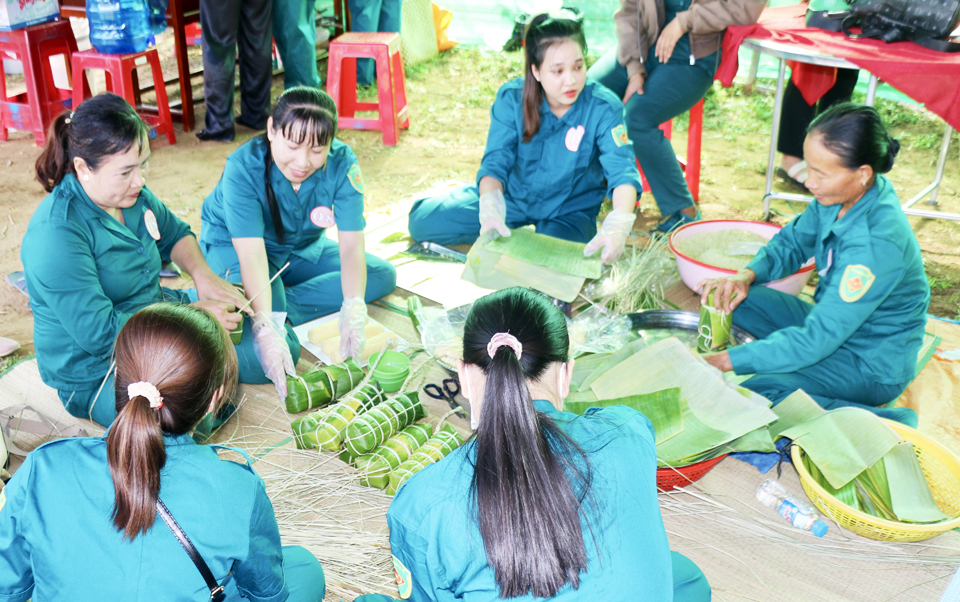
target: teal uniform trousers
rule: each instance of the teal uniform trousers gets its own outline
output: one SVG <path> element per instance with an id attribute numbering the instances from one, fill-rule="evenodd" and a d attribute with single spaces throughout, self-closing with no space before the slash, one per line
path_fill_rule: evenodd
<path id="1" fill-rule="evenodd" d="M 188 291 L 164 288 L 158 283 L 162 260 L 169 260 L 172 249 L 184 236 L 192 236 L 190 228 L 173 214 L 148 188 L 144 187 L 135 205 L 123 211 L 124 225 L 91 202 L 74 174 L 68 174 L 42 202 L 32 217 L 22 244 L 21 251 L 34 319 L 34 340 L 40 373 L 45 383 L 56 389 L 68 412 L 75 416 L 92 419 L 105 426 L 111 424 L 116 414 L 112 372 L 108 375 L 115 340 L 120 330 L 133 313 L 151 304 L 164 301 L 186 303 L 196 300 Z M 253 354 L 252 339 L 244 330 L 244 340 L 236 347 L 240 359 L 240 381 L 246 383 L 268 382 Z M 295 357 L 299 357 L 299 344 L 290 330 L 295 347 Z M 147 224 L 156 224 L 156 240 L 151 234 Z"/>
<path id="2" fill-rule="evenodd" d="M 167 526 L 158 517 L 148 531 L 128 541 L 112 524 L 114 487 L 107 461 L 106 438 L 59 439 L 33 450 L 0 495 L 0 600 L 18 602 L 36 600 L 83 602 L 209 599 L 209 591 L 198 570 Z M 322 568 L 314 556 L 299 546 L 282 548 L 276 519 L 262 482 L 249 465 L 219 459 L 213 446 L 196 445 L 189 435 L 165 436 L 166 462 L 161 472 L 160 497 L 205 561 L 217 582 L 225 586 L 226 601 L 244 599 L 253 602 L 321 602 L 325 587 Z"/>
<path id="3" fill-rule="evenodd" d="M 351 32 L 401 32 L 401 22 L 402 0 L 347 0 L 351 16 Z M 357 83 L 362 86 L 371 85 L 375 80 L 375 61 L 371 59 L 357 59 Z"/>
<path id="4" fill-rule="evenodd" d="M 321 82 L 318 73 L 316 55 L 317 33 L 315 21 L 316 8 L 314 0 L 273 0 L 273 37 L 284 67 L 284 89 L 298 86 L 319 87 Z"/>
<path id="5" fill-rule="evenodd" d="M 507 226 L 513 228 L 533 224 L 539 233 L 577 242 L 588 242 L 596 233 L 596 219 L 602 202 L 617 186 L 630 184 L 640 193 L 641 186 L 623 121 L 621 103 L 609 90 L 589 80 L 577 100 L 561 120 L 554 116 L 544 98 L 540 109 L 541 127 L 530 142 L 523 142 L 522 93 L 523 79 L 516 79 L 501 86 L 491 110 L 491 123 L 485 151 L 476 182 L 488 175 L 503 183 Z M 448 194 L 415 201 L 409 216 L 409 231 L 414 240 L 451 244 L 473 243 L 479 235 L 479 190 L 476 185 L 457 189 Z"/>
<path id="6" fill-rule="evenodd" d="M 587 566 L 576 591 L 567 583 L 550 599 L 559 602 L 579 600 L 627 600 L 637 602 L 673 600 L 707 602 L 710 598 L 710 586 L 698 567 L 680 554 L 671 554 L 658 505 L 655 473 L 656 459 L 652 426 L 646 417 L 632 409 L 621 406 L 591 409 L 582 416 L 558 411 L 547 401 L 534 401 L 536 409 L 553 419 L 559 428 L 586 452 L 591 471 L 591 491 L 598 510 L 586 510 L 582 518 L 582 531 L 586 540 Z M 405 597 L 422 602 L 450 602 L 463 599 L 493 602 L 500 599 L 493 569 L 488 564 L 476 516 L 475 499 L 471 493 L 477 445 L 469 441 L 448 457 L 414 475 L 399 489 L 387 514 L 394 565 Z M 387 596 L 363 596 L 361 602 L 387 601 Z M 510 600 L 533 601 L 529 595 Z"/>
<path id="7" fill-rule="evenodd" d="M 264 238 L 271 277 L 289 260 L 290 266 L 272 284 L 273 311 L 286 312 L 289 320 L 295 325 L 338 311 L 343 300 L 340 278 L 340 260 L 338 245 L 325 236 L 325 229 L 334 223 L 340 231 L 362 231 L 365 225 L 363 214 L 363 179 L 353 151 L 344 143 L 334 140 L 325 165 L 302 183 L 299 192 L 294 192 L 291 184 L 273 163 L 270 168 L 269 176 L 283 224 L 284 242 L 277 237 L 266 198 L 266 160 L 269 144 L 265 136 L 260 136 L 240 147 L 229 156 L 221 179 L 202 205 L 201 249 L 214 271 L 234 282 L 240 282 L 239 260 L 232 242 L 233 238 Z M 366 257 L 367 271 L 366 301 L 370 302 L 393 292 L 396 284 L 396 271 L 388 262 L 368 253 Z"/>
<path id="8" fill-rule="evenodd" d="M 642 95 L 634 94 L 624 106 L 624 118 L 634 153 L 643 171 L 662 216 L 668 216 L 694 204 L 673 147 L 658 126 L 686 112 L 700 101 L 711 87 L 714 74 L 720 59 L 720 51 L 699 59 L 693 59 L 688 34 L 684 34 L 678 41 L 667 63 L 661 63 L 655 55 L 655 47 L 651 48 L 645 62 L 647 72 Z M 618 63 L 616 47 L 601 57 L 590 69 L 588 76 L 608 88 L 622 100 L 629 80 L 626 69 Z M 690 0 L 664 0 L 665 23 L 672 21 L 677 13 L 689 9 Z"/>
<path id="9" fill-rule="evenodd" d="M 853 405 L 884 415 L 885 410 L 874 408 L 895 400 L 915 376 L 918 354 L 924 332 L 930 293 L 917 240 L 901 208 L 892 184 L 883 175 L 841 219 L 837 218 L 841 207 L 810 203 L 805 212 L 786 225 L 746 266 L 757 274 L 757 285 L 794 273 L 810 256 L 815 258 L 820 277 L 813 305 L 761 286 L 752 286 L 747 297 L 733 313 L 733 322 L 761 339 L 729 350 L 730 360 L 737 374 L 757 374 L 742 384 L 777 403 L 797 389 L 803 389 L 827 409 Z"/>

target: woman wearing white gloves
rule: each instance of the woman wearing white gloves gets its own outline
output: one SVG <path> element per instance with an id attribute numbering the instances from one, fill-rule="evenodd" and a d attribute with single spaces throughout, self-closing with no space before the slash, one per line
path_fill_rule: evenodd
<path id="1" fill-rule="evenodd" d="M 581 26 L 574 21 L 542 14 L 532 18 L 525 35 L 526 75 L 501 86 L 491 110 L 491 122 L 486 148 L 475 186 L 460 188 L 446 195 L 419 200 L 412 206 L 408 229 L 415 240 L 451 244 L 472 243 L 481 235 L 491 231 L 508 237 L 510 229 L 532 224 L 540 234 L 587 244 L 587 255 L 602 249 L 601 259 L 610 264 L 620 256 L 633 224 L 635 205 L 641 186 L 632 148 L 626 132 L 620 100 L 601 85 L 586 81 L 585 40 Z M 596 221 L 604 197 L 613 200 L 613 210 L 606 218 L 598 233 Z"/>
<path id="2" fill-rule="evenodd" d="M 249 298 L 264 290 L 251 304 L 256 313 L 251 328 L 258 359 L 282 397 L 286 394 L 284 373 L 293 374 L 300 346 L 289 327 L 340 310 L 341 355 L 358 357 L 364 344 L 363 330 L 367 319 L 366 304 L 394 290 L 397 273 L 389 263 L 364 252 L 363 181 L 357 161 L 350 147 L 336 139 L 337 117 L 335 102 L 324 92 L 314 88 L 294 87 L 281 94 L 264 134 L 237 149 L 228 159 L 219 184 L 203 203 L 200 248 L 215 271 L 233 282 L 241 282 Z M 325 229 L 337 225 L 338 242 L 326 238 Z M 269 287 L 268 282 L 285 264 L 289 264 Z"/>

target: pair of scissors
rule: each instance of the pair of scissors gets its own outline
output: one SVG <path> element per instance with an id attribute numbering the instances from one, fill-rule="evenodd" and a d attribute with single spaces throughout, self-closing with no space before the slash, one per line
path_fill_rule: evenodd
<path id="1" fill-rule="evenodd" d="M 432 398 L 444 401 L 462 417 L 467 417 L 464 411 L 454 398 L 460 391 L 460 387 L 458 381 L 452 378 L 442 380 L 441 385 L 430 383 L 424 387 L 424 392 Z"/>

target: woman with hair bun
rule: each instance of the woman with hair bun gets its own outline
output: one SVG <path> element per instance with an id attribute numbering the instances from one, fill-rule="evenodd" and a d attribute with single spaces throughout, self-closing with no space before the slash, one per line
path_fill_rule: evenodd
<path id="1" fill-rule="evenodd" d="M 930 291 L 918 242 L 903 211 L 891 182 L 883 175 L 891 170 L 900 144 L 888 134 L 875 108 L 846 103 L 831 107 L 810 124 L 803 148 L 809 171 L 807 187 L 816 198 L 799 217 L 788 223 L 736 276 L 701 281 L 704 304 L 710 291 L 716 289 L 715 305 L 733 313 L 733 322 L 761 340 L 704 357 L 720 370 L 754 375 L 742 385 L 778 403 L 799 388 L 812 396 L 824 409 L 855 406 L 914 427 L 918 424 L 914 409 L 882 407 L 896 399 L 916 376 L 917 358 L 924 334 Z M 767 287 L 750 285 L 776 280 L 796 271 L 810 256 L 815 258 L 819 276 L 814 305 Z"/>
<path id="2" fill-rule="evenodd" d="M 485 234 L 509 236 L 511 229 L 533 224 L 538 233 L 587 244 L 587 255 L 600 251 L 603 263 L 614 263 L 622 253 L 635 220 L 635 206 L 641 187 L 619 100 L 606 88 L 586 79 L 586 42 L 581 25 L 574 20 L 541 14 L 530 20 L 524 35 L 526 67 L 524 77 L 505 83 L 499 90 L 491 110 L 491 123 L 476 186 L 459 188 L 445 195 L 418 200 L 411 209 L 408 229 L 415 240 L 451 244 L 472 243 Z M 613 207 L 598 232 L 597 219 L 604 197 L 611 198 Z"/>
<path id="3" fill-rule="evenodd" d="M 412 476 L 398 491 L 387 514 L 400 598 L 426 602 L 465 600 L 477 602 L 552 600 L 557 601 L 708 602 L 712 591 L 703 573 L 691 560 L 670 551 L 657 500 L 655 434 L 648 418 L 625 406 L 592 409 L 580 416 L 560 411 L 572 378 L 574 360 L 568 356 L 569 339 L 564 314 L 543 294 L 517 287 L 489 294 L 475 302 L 464 325 L 463 360 L 458 363 L 459 378 L 469 402 L 476 435 L 448 457 Z M 356 602 L 386 602 L 390 597 L 367 594 Z"/>
<path id="4" fill-rule="evenodd" d="M 316 558 L 302 547 L 281 547 L 277 522 L 262 481 L 248 464 L 218 459 L 217 446 L 196 445 L 190 433 L 204 415 L 224 402 L 236 387 L 237 359 L 228 335 L 211 313 L 193 306 L 162 303 L 142 309 L 129 318 L 117 337 L 115 393 L 117 418 L 105 437 L 67 438 L 45 444 L 30 453 L 0 495 L 0 599 L 20 602 L 30 599 L 88 601 L 139 599 L 202 600 L 211 598 L 210 586 L 159 513 L 166 510 L 186 535 L 227 600 L 321 602 L 325 588 L 323 572 Z"/>
<path id="5" fill-rule="evenodd" d="M 109 426 L 113 419 L 111 355 L 117 334 L 131 314 L 155 302 L 166 301 L 193 303 L 214 313 L 226 329 L 233 329 L 242 318 L 236 310 L 246 302 L 235 288 L 211 272 L 188 225 L 175 216 L 145 185 L 150 152 L 148 128 L 133 108 L 120 96 L 106 92 L 84 101 L 74 112 L 65 112 L 54 120 L 44 150 L 36 162 L 36 177 L 48 193 L 32 216 L 22 244 L 21 254 L 34 320 L 34 338 L 40 374 L 45 383 L 55 388 L 68 413 Z M 172 260 L 192 277 L 194 291 L 166 289 L 160 283 L 161 260 Z M 256 382 L 265 378 L 259 364 L 241 368 L 240 382 Z"/>

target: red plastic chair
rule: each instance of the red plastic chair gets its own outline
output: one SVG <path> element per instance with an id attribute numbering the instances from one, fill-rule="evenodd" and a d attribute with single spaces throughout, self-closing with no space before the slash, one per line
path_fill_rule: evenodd
<path id="1" fill-rule="evenodd" d="M 409 128 L 408 106 L 405 89 L 405 73 L 401 55 L 401 41 L 399 33 L 368 33 L 354 32 L 344 34 L 333 40 L 329 46 L 327 82 L 327 91 L 336 103 L 339 116 L 338 124 L 340 128 L 355 129 L 378 129 L 382 131 L 383 144 L 394 147 L 398 142 L 400 128 Z M 374 58 L 376 63 L 378 103 L 358 102 L 356 92 L 356 58 Z M 356 118 L 356 111 L 378 111 L 378 118 Z"/>
<path id="2" fill-rule="evenodd" d="M 85 81 L 84 72 L 88 69 L 98 69 L 106 71 L 106 86 L 108 90 L 122 97 L 134 107 L 140 108 L 140 89 L 136 74 L 137 67 L 149 64 L 154 83 L 157 106 L 157 114 L 140 112 L 141 117 L 159 135 L 166 135 L 169 144 L 176 144 L 176 139 L 164 81 L 156 48 L 150 48 L 142 52 L 122 55 L 101 54 L 93 50 L 73 53 L 73 81 Z M 90 95 L 89 89 L 85 88 L 74 88 L 73 103 L 76 107 Z"/>
<path id="3" fill-rule="evenodd" d="M 51 56 L 64 55 L 69 77 L 72 54 L 78 49 L 69 21 L 63 20 L 45 23 L 13 31 L 0 31 L 0 51 L 13 53 L 22 62 L 26 91 L 8 98 L 5 82 L 5 75 L 0 60 L 0 141 L 7 141 L 7 128 L 33 132 L 37 146 L 44 146 L 47 129 L 55 117 L 71 106 L 71 90 L 56 88 L 50 62 Z"/>
<path id="4" fill-rule="evenodd" d="M 695 202 L 699 202 L 699 187 L 701 166 L 700 162 L 703 124 L 703 99 L 691 108 L 689 112 L 689 121 L 686 158 L 676 156 L 684 172 L 688 187 Z M 666 138 L 670 141 L 672 132 L 672 120 L 661 124 L 660 129 L 664 131 Z M 639 171 L 644 192 L 650 192 L 650 187 L 638 161 L 637 166 Z"/>

